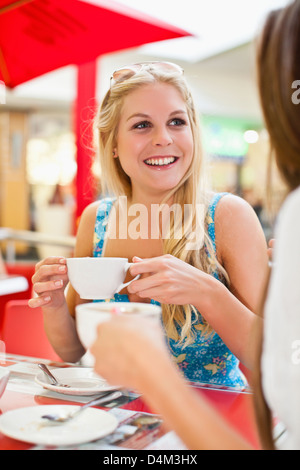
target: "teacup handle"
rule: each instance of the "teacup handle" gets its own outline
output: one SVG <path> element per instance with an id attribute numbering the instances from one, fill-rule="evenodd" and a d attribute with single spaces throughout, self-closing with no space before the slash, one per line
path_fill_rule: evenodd
<path id="1" fill-rule="evenodd" d="M 129 285 L 135 280 L 139 279 L 140 277 L 140 275 L 137 275 L 135 278 L 126 283 L 122 283 L 117 289 L 115 293 L 118 293 L 123 289 Z M 131 265 L 136 264 L 134 263 L 126 263 L 125 268 L 125 273 L 129 269 Z"/>

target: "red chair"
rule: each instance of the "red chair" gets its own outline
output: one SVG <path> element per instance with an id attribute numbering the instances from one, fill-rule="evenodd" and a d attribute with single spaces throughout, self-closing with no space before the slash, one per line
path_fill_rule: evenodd
<path id="1" fill-rule="evenodd" d="M 7 263 L 6 261 L 5 266 L 6 270 L 8 274 L 15 274 L 23 276 L 27 279 L 28 283 L 28 289 L 23 294 L 23 299 L 27 298 L 26 299 L 31 297 L 32 287 L 32 283 L 31 279 L 35 271 L 35 263 L 30 262 L 22 263 Z"/>
<path id="2" fill-rule="evenodd" d="M 43 359 L 49 359 L 55 361 L 62 361 L 53 349 L 47 337 L 44 329 L 42 312 L 41 308 L 31 308 L 27 305 L 28 300 L 11 300 L 6 303 L 4 313 L 2 328 L 0 332 L 0 338 L 5 344 L 5 349 L 7 353 L 17 354 L 25 356 L 35 357 Z"/>

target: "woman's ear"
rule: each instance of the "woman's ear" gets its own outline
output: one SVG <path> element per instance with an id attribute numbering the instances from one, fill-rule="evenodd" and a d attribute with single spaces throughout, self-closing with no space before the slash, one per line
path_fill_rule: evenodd
<path id="1" fill-rule="evenodd" d="M 112 156 L 113 154 L 113 158 L 117 158 L 118 157 L 117 153 L 117 149 L 115 147 L 113 150 Z"/>

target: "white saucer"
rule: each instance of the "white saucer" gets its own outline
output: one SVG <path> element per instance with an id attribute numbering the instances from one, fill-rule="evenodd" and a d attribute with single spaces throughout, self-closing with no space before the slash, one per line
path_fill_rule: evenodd
<path id="1" fill-rule="evenodd" d="M 68 395 L 76 395 L 89 396 L 121 388 L 116 386 L 112 386 L 104 379 L 94 372 L 93 368 L 78 367 L 80 368 L 70 367 L 66 368 L 51 369 L 51 371 L 58 381 L 64 384 L 70 385 L 70 387 L 61 387 L 50 384 L 46 375 L 42 372 L 36 375 L 35 380 L 38 384 L 49 390 Z"/>
<path id="2" fill-rule="evenodd" d="M 116 428 L 118 424 L 116 417 L 106 411 L 94 408 L 88 408 L 72 420 L 65 423 L 55 424 L 46 420 L 41 418 L 42 415 L 53 413 L 60 413 L 64 414 L 80 408 L 78 406 L 68 405 L 46 405 L 44 406 L 38 406 L 21 408 L 9 411 L 0 416 L 0 432 L 11 438 L 38 445 L 49 446 L 62 446 L 75 445 L 99 439 L 113 432 Z"/>

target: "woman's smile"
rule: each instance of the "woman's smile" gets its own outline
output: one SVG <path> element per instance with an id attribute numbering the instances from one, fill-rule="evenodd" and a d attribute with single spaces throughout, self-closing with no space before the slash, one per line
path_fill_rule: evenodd
<path id="1" fill-rule="evenodd" d="M 145 160 L 143 162 L 153 170 L 161 170 L 168 169 L 174 166 L 176 162 L 177 162 L 179 157 L 171 156 L 156 155 Z"/>

